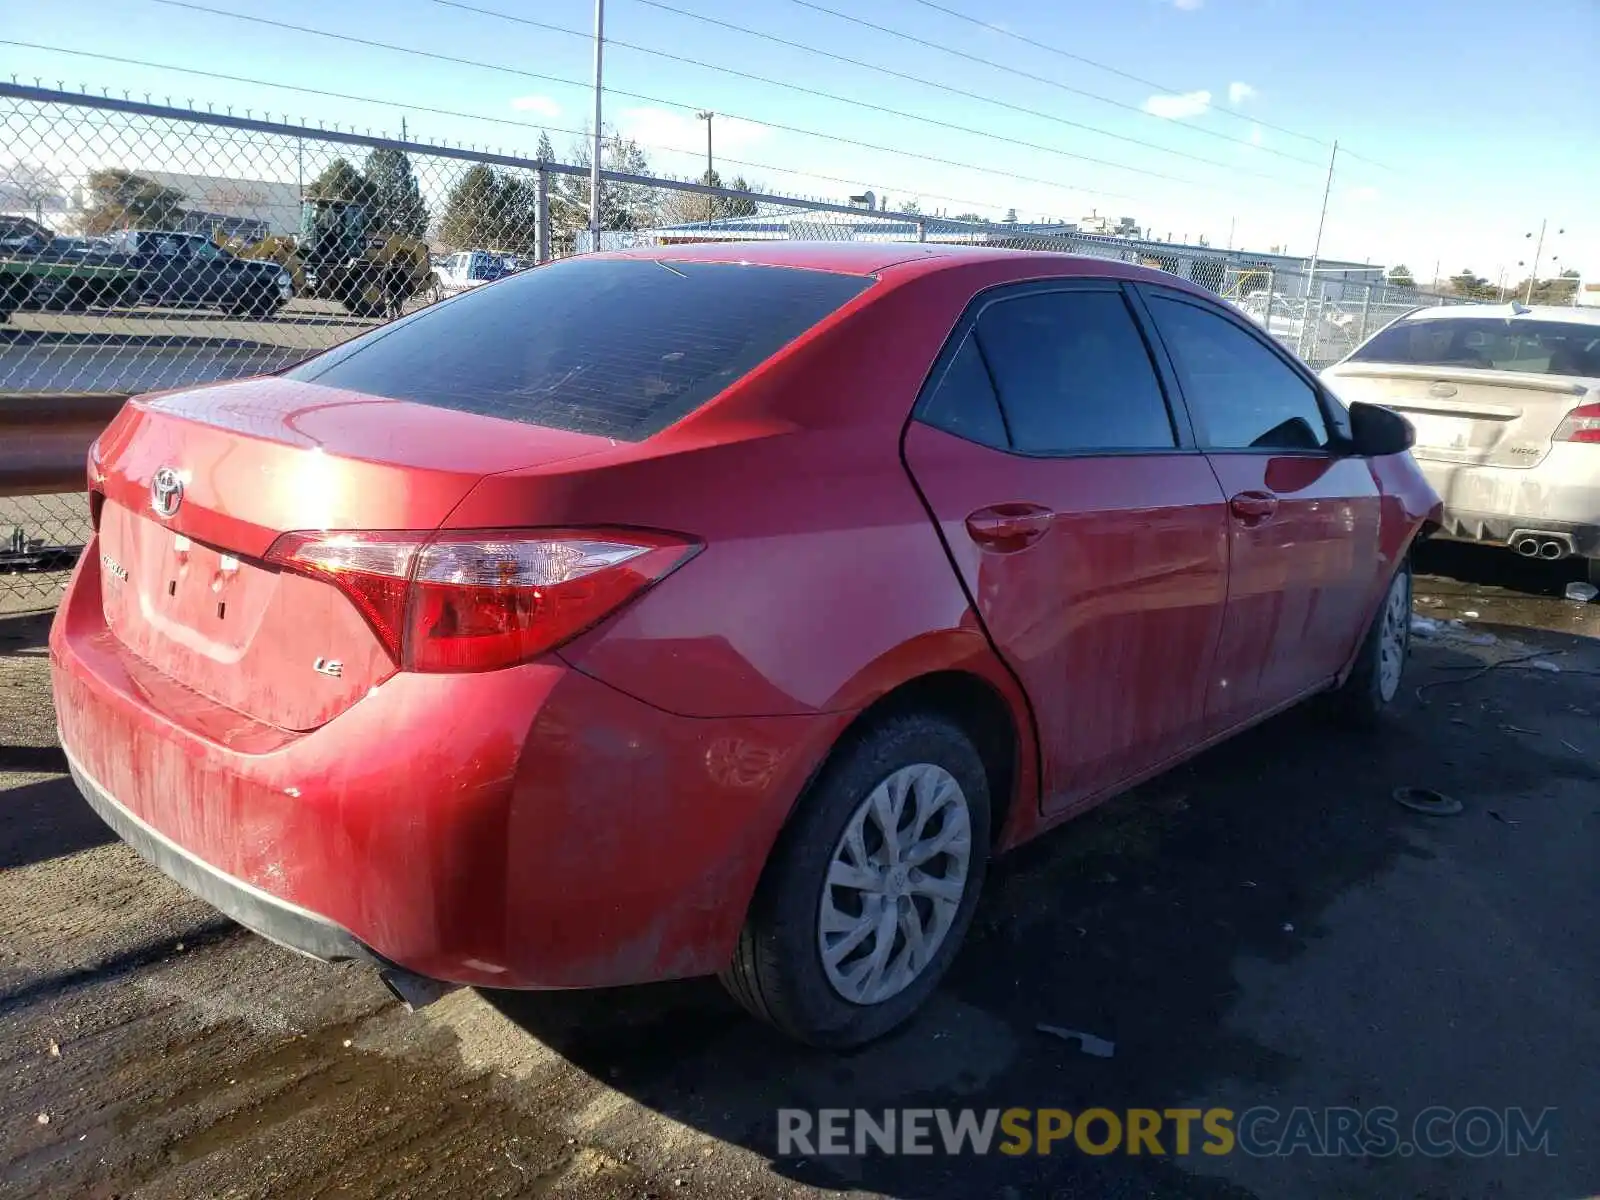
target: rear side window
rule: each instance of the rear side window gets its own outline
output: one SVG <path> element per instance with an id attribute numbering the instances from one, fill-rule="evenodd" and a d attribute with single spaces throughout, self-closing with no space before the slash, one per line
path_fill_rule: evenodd
<path id="1" fill-rule="evenodd" d="M 791 268 L 667 260 L 574 258 L 511 276 L 373 331 L 285 373 L 287 378 L 514 421 L 629 441 L 643 440 L 689 414 L 871 285 L 873 278 Z"/>
<path id="2" fill-rule="evenodd" d="M 1073 291 L 1029 294 L 1001 301 L 985 309 L 977 323 L 977 338 L 993 376 L 1014 449 L 1026 453 L 1049 454 L 1175 449 L 1177 440 L 1168 409 L 1147 348 L 1120 291 Z"/>
<path id="3" fill-rule="evenodd" d="M 1487 369 L 1585 377 L 1600 376 L 1600 326 L 1565 322 L 1476 317 L 1441 317 L 1397 322 L 1373 337 L 1351 356 L 1353 361 L 1406 365 Z"/>
<path id="4" fill-rule="evenodd" d="M 989 373 L 973 335 L 969 333 L 951 359 L 943 377 L 919 414 L 921 421 L 968 440 L 1004 450 L 1011 446 Z"/>
<path id="5" fill-rule="evenodd" d="M 1153 296 L 1149 300 L 1151 314 L 1178 371 L 1185 396 L 1203 447 L 1226 450 L 1315 450 L 1329 445 L 1328 427 L 1312 386 L 1273 352 L 1228 319 L 1191 303 Z"/>

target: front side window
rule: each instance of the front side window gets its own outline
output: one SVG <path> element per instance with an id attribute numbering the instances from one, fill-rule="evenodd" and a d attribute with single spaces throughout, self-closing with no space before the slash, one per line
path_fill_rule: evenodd
<path id="1" fill-rule="evenodd" d="M 1317 450 L 1330 444 L 1327 423 L 1312 385 L 1269 349 L 1226 318 L 1197 305 L 1158 295 L 1150 297 L 1149 306 L 1161 338 L 1173 359 L 1202 447 L 1220 450 Z"/>
<path id="2" fill-rule="evenodd" d="M 977 339 L 993 377 L 1014 449 L 1030 454 L 1064 454 L 1175 449 L 1177 441 L 1167 404 L 1147 348 L 1120 290 L 1068 290 L 1027 294 L 995 303 L 984 310 L 976 326 Z"/>

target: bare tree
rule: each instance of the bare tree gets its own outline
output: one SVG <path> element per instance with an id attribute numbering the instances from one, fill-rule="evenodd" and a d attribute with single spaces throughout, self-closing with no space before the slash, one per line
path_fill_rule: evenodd
<path id="1" fill-rule="evenodd" d="M 64 200 L 60 178 L 41 164 L 27 160 L 19 160 L 14 163 L 0 168 L 0 204 L 25 208 L 31 211 L 35 220 L 42 223 L 44 207 L 48 204 L 55 206 Z"/>

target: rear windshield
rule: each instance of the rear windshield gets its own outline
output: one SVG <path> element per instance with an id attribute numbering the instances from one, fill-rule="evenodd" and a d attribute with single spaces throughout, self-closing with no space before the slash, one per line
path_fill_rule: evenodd
<path id="1" fill-rule="evenodd" d="M 1600 326 L 1556 321 L 1476 317 L 1446 318 L 1400 321 L 1373 337 L 1353 354 L 1351 360 L 1389 364 L 1489 369 L 1569 376 L 1600 376 Z"/>
<path id="2" fill-rule="evenodd" d="M 791 268 L 668 260 L 573 258 L 514 275 L 383 327 L 285 372 L 287 378 L 559 429 L 631 441 L 643 440 L 687 415 L 872 284 L 873 278 Z"/>

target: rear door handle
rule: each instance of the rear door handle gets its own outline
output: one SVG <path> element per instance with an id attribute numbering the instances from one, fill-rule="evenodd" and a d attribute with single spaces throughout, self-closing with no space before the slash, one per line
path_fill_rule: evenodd
<path id="1" fill-rule="evenodd" d="M 1270 519 L 1275 513 L 1278 506 L 1277 498 L 1270 493 L 1261 491 L 1246 491 L 1234 495 L 1229 502 L 1229 508 L 1234 517 L 1246 525 L 1258 525 Z"/>
<path id="2" fill-rule="evenodd" d="M 983 548 L 1001 553 L 1010 553 L 1024 549 L 1035 543 L 1048 532 L 1056 516 L 1055 512 L 1047 507 L 1030 503 L 1003 503 L 982 508 L 970 514 L 965 523 L 970 537 Z"/>

